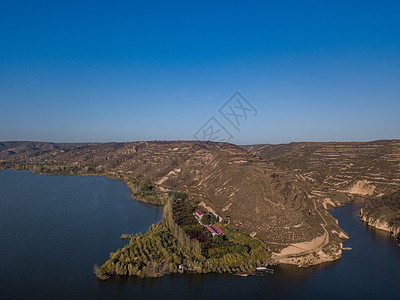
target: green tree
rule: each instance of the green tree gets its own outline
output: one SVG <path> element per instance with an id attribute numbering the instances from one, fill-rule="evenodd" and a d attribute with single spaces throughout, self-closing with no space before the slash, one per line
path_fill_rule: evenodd
<path id="1" fill-rule="evenodd" d="M 210 223 L 210 219 L 208 215 L 206 214 L 204 214 L 201 218 L 201 223 L 204 225 L 209 225 Z"/>
<path id="2" fill-rule="evenodd" d="M 211 225 L 212 224 L 218 223 L 216 222 L 218 221 L 215 215 L 213 214 L 211 214 L 210 221 Z"/>

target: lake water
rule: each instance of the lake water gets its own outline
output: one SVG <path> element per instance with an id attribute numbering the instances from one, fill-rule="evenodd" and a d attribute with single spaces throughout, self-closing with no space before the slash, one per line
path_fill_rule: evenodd
<path id="1" fill-rule="evenodd" d="M 278 266 L 273 274 L 245 278 L 224 274 L 178 274 L 155 279 L 142 279 L 127 277 L 113 278 L 104 282 L 96 279 L 92 269 L 95 264 L 102 265 L 110 253 L 128 242 L 119 239 L 122 233 L 145 232 L 150 225 L 161 219 L 162 209 L 132 200 L 128 188 L 123 182 L 102 177 L 61 176 L 32 174 L 27 171 L 0 170 L 0 294 L 2 299 L 28 298 L 33 299 L 53 298 L 62 299 L 105 299 L 109 298 L 152 299 L 161 298 L 174 299 L 262 299 L 271 298 L 294 299 L 311 299 L 315 298 L 334 299 L 340 298 L 349 299 L 399 299 L 400 273 L 400 249 L 388 234 L 368 228 L 359 219 L 357 215 L 362 203 L 354 203 L 330 212 L 338 219 L 341 226 L 351 237 L 345 246 L 352 247 L 353 251 L 345 251 L 342 260 L 306 269 L 300 269 L 294 266 Z"/>

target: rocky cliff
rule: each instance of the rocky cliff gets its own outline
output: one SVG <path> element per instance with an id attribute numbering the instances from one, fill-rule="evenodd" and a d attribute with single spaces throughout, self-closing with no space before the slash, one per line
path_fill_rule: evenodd
<path id="1" fill-rule="evenodd" d="M 378 229 L 390 232 L 391 235 L 396 238 L 400 237 L 400 191 L 397 191 L 390 194 L 379 197 L 369 199 L 365 207 L 366 208 L 361 209 L 360 215 L 361 219 L 369 225 Z"/>

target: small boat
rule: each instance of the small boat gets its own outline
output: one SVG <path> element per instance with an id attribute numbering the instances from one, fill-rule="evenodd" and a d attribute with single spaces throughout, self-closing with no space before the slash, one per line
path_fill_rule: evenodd
<path id="1" fill-rule="evenodd" d="M 298 268 L 301 268 L 302 266 L 303 265 L 298 265 Z"/>
<path id="2" fill-rule="evenodd" d="M 254 273 L 247 273 L 243 272 L 239 272 L 233 275 L 244 277 L 252 276 L 256 274 Z"/>
<path id="3" fill-rule="evenodd" d="M 260 267 L 256 267 L 256 270 L 260 271 L 264 271 L 268 268 L 262 266 Z"/>
<path id="4" fill-rule="evenodd" d="M 268 273 L 272 274 L 274 271 L 273 269 L 267 268 L 266 268 L 265 272 Z"/>

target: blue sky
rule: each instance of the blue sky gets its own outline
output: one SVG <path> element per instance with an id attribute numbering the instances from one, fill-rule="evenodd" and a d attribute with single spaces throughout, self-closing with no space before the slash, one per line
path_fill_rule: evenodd
<path id="1" fill-rule="evenodd" d="M 162 2 L 104 1 L 0 1 L 0 140 L 34 140 L 64 142 L 160 140 L 190 140 L 198 129 L 213 115 L 234 137 L 233 142 L 239 144 L 262 143 L 282 143 L 296 141 L 360 141 L 380 139 L 400 138 L 400 1 L 166 1 Z M 242 121 L 239 132 L 217 111 L 237 90 L 257 109 L 257 115 Z"/>

